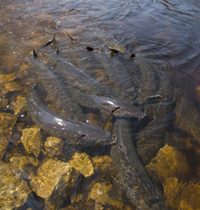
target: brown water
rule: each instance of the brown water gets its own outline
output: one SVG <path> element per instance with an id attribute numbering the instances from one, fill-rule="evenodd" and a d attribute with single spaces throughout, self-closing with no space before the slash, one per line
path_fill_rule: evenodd
<path id="1" fill-rule="evenodd" d="M 167 67 L 171 69 L 177 87 L 180 86 L 185 98 L 195 105 L 192 109 L 200 110 L 200 41 L 199 37 L 200 29 L 200 24 L 199 20 L 200 16 L 200 3 L 195 0 L 189 0 L 185 1 L 181 0 L 170 1 L 162 0 L 145 0 L 140 2 L 133 0 L 120 0 L 100 1 L 84 0 L 68 1 L 62 0 L 58 1 L 50 0 L 8 1 L 1 0 L 0 5 L 0 74 L 10 74 L 14 73 L 17 84 L 21 85 L 24 89 L 31 90 L 37 80 L 33 75 L 31 60 L 32 56 L 32 49 L 37 49 L 52 39 L 54 33 L 57 32 L 56 39 L 59 47 L 59 51 L 64 54 L 71 42 L 67 35 L 69 34 L 86 46 L 91 46 L 95 48 L 106 49 L 107 46 L 118 49 L 128 54 L 133 53 L 138 57 L 146 58 L 157 67 L 161 69 Z M 175 167 L 169 173 L 173 174 L 178 174 L 177 177 L 172 177 L 163 181 L 161 175 L 160 182 L 164 183 L 165 196 L 168 201 L 169 208 L 180 209 L 199 209 L 200 205 L 197 198 L 200 193 L 199 184 L 199 143 L 184 131 L 182 141 L 173 142 L 173 138 L 169 135 L 166 142 L 173 146 L 177 146 L 175 150 L 171 149 L 165 147 L 166 160 L 162 162 L 168 162 L 168 155 L 178 159 L 177 164 L 181 163 L 184 165 L 182 170 Z M 74 209 L 89 209 L 95 206 L 95 209 L 100 209 L 103 205 L 106 210 L 106 205 L 111 205 L 113 209 L 122 209 L 125 207 L 120 203 L 116 204 L 110 203 L 106 200 L 100 201 L 95 196 L 95 188 L 90 187 L 103 178 L 101 187 L 106 191 L 103 187 L 106 181 L 110 180 L 111 169 L 107 169 L 101 173 L 100 178 L 93 177 L 82 181 L 82 193 L 85 186 L 87 193 L 81 197 L 85 197 L 91 189 L 91 196 L 96 201 L 95 205 L 85 202 L 88 198 L 82 198 L 68 202 L 64 201 L 63 208 L 70 209 L 66 207 L 71 203 L 77 207 Z M 13 109 L 19 108 L 21 103 L 13 105 L 15 99 L 19 92 L 23 92 L 20 87 L 9 83 L 9 79 L 4 79 L 2 83 L 8 82 L 9 86 L 1 86 L 1 97 L 5 97 L 8 101 L 5 107 L 1 108 L 1 113 L 9 113 L 13 114 Z M 12 208 L 26 209 L 32 206 L 33 209 L 53 209 L 49 200 L 45 202 L 43 198 L 35 191 L 33 194 L 36 204 L 31 203 L 30 205 L 24 202 L 12 206 Z M 11 142 L 12 142 L 9 149 L 18 144 L 21 134 L 20 128 L 26 127 L 26 123 L 30 124 L 30 119 L 20 122 L 25 112 L 23 110 L 16 113 L 19 114 L 17 124 L 19 132 L 13 131 Z M 11 156 L 21 156 L 9 150 L 8 154 L 3 157 L 4 162 L 9 163 Z M 177 190 L 181 191 L 183 199 L 177 198 L 178 193 L 171 196 L 171 192 Z M 76 55 L 73 54 L 69 59 L 76 60 Z M 185 156 L 189 165 L 184 166 Z M 20 154 L 27 155 L 23 148 Z M 87 61 L 87 55 L 81 57 Z M 180 175 L 183 173 L 187 174 L 184 178 Z M 101 153 L 106 155 L 107 149 Z M 195 198 L 190 198 L 191 192 Z M 187 166 L 192 169 L 187 171 Z M 30 181 L 31 177 L 25 178 Z M 193 205 L 189 202 L 196 203 Z M 190 194 L 186 194 L 187 190 Z"/>

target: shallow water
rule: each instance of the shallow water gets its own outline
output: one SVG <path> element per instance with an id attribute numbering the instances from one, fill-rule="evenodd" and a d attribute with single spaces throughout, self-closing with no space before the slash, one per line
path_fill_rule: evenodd
<path id="1" fill-rule="evenodd" d="M 130 0 L 91 1 L 87 0 L 67 1 L 63 0 L 59 1 L 49 0 L 41 1 L 37 0 L 22 1 L 0 1 L 0 73 L 9 77 L 1 76 L 2 82 L 1 87 L 1 100 L 8 100 L 1 107 L 1 113 L 10 113 L 17 117 L 15 129 L 7 137 L 10 141 L 2 161 L 9 163 L 12 156 L 33 156 L 23 149 L 17 153 L 13 148 L 20 144 L 21 130 L 34 125 L 28 117 L 23 118 L 26 114 L 23 101 L 26 93 L 33 88 L 37 80 L 32 69 L 32 49 L 38 49 L 50 40 L 56 31 L 56 39 L 60 57 L 54 57 L 55 53 L 53 48 L 44 48 L 39 55 L 50 68 L 56 59 L 69 61 L 85 71 L 92 77 L 99 79 L 105 78 L 104 83 L 109 87 L 115 89 L 120 99 L 135 102 L 135 95 L 131 95 L 124 90 L 123 84 L 128 84 L 127 76 L 122 77 L 119 72 L 117 79 L 122 78 L 118 82 L 101 69 L 110 69 L 106 59 L 111 60 L 114 65 L 123 67 L 123 75 L 129 75 L 134 82 L 135 91 L 140 84 L 140 78 L 136 77 L 130 66 L 133 62 L 128 59 L 118 61 L 116 56 L 111 57 L 108 47 L 116 49 L 128 56 L 133 53 L 138 57 L 145 58 L 158 69 L 170 72 L 170 76 L 174 83 L 174 87 L 180 88 L 184 97 L 195 106 L 188 106 L 192 109 L 191 116 L 196 114 L 193 110 L 200 111 L 200 41 L 199 36 L 200 28 L 199 17 L 200 2 L 193 0 L 179 0 L 173 1 L 145 0 L 141 2 Z M 166 169 L 170 161 L 168 155 L 180 160 L 167 172 L 172 175 L 165 180 L 160 173 L 154 180 L 159 178 L 158 187 L 162 183 L 169 208 L 179 209 L 200 208 L 200 204 L 197 198 L 200 192 L 197 186 L 199 182 L 199 143 L 195 135 L 183 126 L 174 128 L 170 126 L 162 146 L 166 143 L 174 147 L 164 147 L 163 152 L 167 156 L 162 156 L 162 150 L 157 157 L 163 160 Z M 99 201 L 95 194 L 95 188 L 90 186 L 99 180 L 94 176 L 88 180 L 84 178 L 81 187 L 88 186 L 86 196 L 88 192 L 92 192 L 94 205 L 97 210 L 101 206 L 111 205 L 113 209 L 117 209 L 116 204 Z M 67 34 L 77 40 L 85 46 L 90 46 L 102 52 L 108 57 L 93 58 L 89 52 L 84 52 L 80 46 L 72 43 Z M 109 148 L 103 148 L 87 152 L 92 155 L 103 154 L 109 154 Z M 182 192 L 183 199 L 177 198 L 177 194 L 170 196 L 174 185 Z M 107 181 L 110 180 L 111 169 L 103 171 L 100 177 Z M 37 204 L 43 209 L 44 199 L 34 194 L 34 199 L 38 199 Z M 22 203 L 23 207 L 17 204 L 12 208 L 17 207 L 24 209 L 28 206 L 37 210 L 38 206 L 30 205 Z M 93 204 L 74 204 L 78 210 L 84 207 L 89 209 Z M 186 192 L 192 192 L 196 189 L 196 201 L 192 200 Z M 91 114 L 85 118 L 97 124 L 96 117 Z M 69 205 L 68 201 L 64 201 L 63 208 Z M 176 165 L 183 164 L 183 169 L 177 168 Z M 39 151 L 41 161 L 45 159 Z M 119 208 L 124 209 L 123 205 L 118 203 Z M 145 126 L 137 125 L 139 130 Z M 107 185 L 103 181 L 101 187 L 106 191 L 102 186 Z M 139 99 L 135 104 L 141 104 Z M 52 204 L 46 201 L 48 207 Z M 30 177 L 24 179 L 31 181 Z M 39 155 L 33 152 L 35 157 Z M 17 100 L 18 95 L 22 97 Z M 175 113 L 179 111 L 177 107 Z M 70 157 L 65 157 L 67 161 Z M 177 203 L 174 207 L 172 203 Z M 76 203 L 75 198 L 72 202 Z"/>

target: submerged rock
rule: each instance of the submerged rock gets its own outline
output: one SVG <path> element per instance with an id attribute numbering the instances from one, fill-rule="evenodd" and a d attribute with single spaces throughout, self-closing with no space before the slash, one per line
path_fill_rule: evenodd
<path id="1" fill-rule="evenodd" d="M 48 160 L 42 164 L 37 171 L 37 176 L 31 180 L 30 184 L 33 191 L 39 196 L 45 199 L 47 204 L 53 208 L 51 209 L 58 209 L 58 208 L 70 194 L 72 189 L 79 174 L 76 170 L 72 168 L 69 163 L 63 162 L 57 160 L 51 159 Z"/>
<path id="2" fill-rule="evenodd" d="M 86 177 L 90 176 L 94 174 L 94 168 L 92 163 L 89 157 L 86 153 L 77 153 L 77 152 L 73 155 L 72 159 L 73 157 L 73 159 L 69 161 L 70 165 L 74 167 L 76 169 L 82 174 Z"/>
<path id="3" fill-rule="evenodd" d="M 112 158 L 108 156 L 104 155 L 106 156 L 100 156 L 102 157 L 96 156 L 93 158 L 92 159 L 93 165 L 94 163 L 95 170 L 100 170 L 98 171 L 103 172 L 105 173 L 109 171 L 113 170 L 113 165 Z"/>
<path id="4" fill-rule="evenodd" d="M 0 96 L 0 108 L 5 108 L 8 103 L 8 98 L 7 100 L 4 96 Z"/>
<path id="5" fill-rule="evenodd" d="M 62 150 L 64 143 L 65 142 L 61 139 L 56 137 L 51 136 L 47 138 L 44 144 L 45 153 L 51 157 L 55 157 L 60 155 L 62 154 Z"/>
<path id="6" fill-rule="evenodd" d="M 164 195 L 166 199 L 166 204 L 171 207 L 175 209 L 178 209 L 179 203 L 180 205 L 181 195 L 181 191 L 183 187 L 183 183 L 178 181 L 178 179 L 174 177 L 169 177 L 171 178 L 166 178 L 166 179 L 163 186 L 164 190 Z"/>
<path id="7" fill-rule="evenodd" d="M 21 156 L 23 157 L 12 157 L 10 160 L 10 165 L 13 170 L 17 173 L 21 173 L 19 174 L 24 178 L 22 179 L 27 179 L 29 180 L 33 178 L 34 178 L 36 172 L 36 168 L 38 164 L 38 160 L 36 158 L 25 156 Z"/>
<path id="8" fill-rule="evenodd" d="M 184 178 L 187 172 L 189 172 L 190 168 L 187 162 L 186 157 L 172 147 L 167 145 L 164 146 L 164 147 L 160 149 L 156 157 L 153 159 L 152 160 L 149 165 L 146 166 L 146 168 L 150 175 L 156 172 L 160 181 L 163 183 L 167 177 L 176 177 L 182 179 Z"/>
<path id="9" fill-rule="evenodd" d="M 165 180 L 164 187 L 164 194 L 166 198 L 166 202 L 172 209 L 185 210 L 195 210 L 199 209 L 200 203 L 200 198 L 199 200 L 200 194 L 200 184 L 197 182 L 191 181 L 188 183 L 187 184 L 182 181 L 178 181 L 178 179 L 176 178 L 168 178 Z"/>
<path id="10" fill-rule="evenodd" d="M 25 105 L 26 101 L 25 102 L 26 98 L 21 95 L 20 95 L 18 96 L 17 96 L 15 100 L 12 101 L 10 105 L 11 105 L 11 108 L 14 112 L 16 116 L 22 109 Z"/>
<path id="11" fill-rule="evenodd" d="M 14 173 L 14 171 L 10 168 L 9 164 L 5 164 L 4 162 L 0 162 L 0 209 L 3 210 L 11 210 L 14 208 L 16 208 L 22 206 L 26 201 L 28 197 L 30 190 L 30 189 L 27 182 L 22 179 L 21 178 L 18 174 Z"/>
<path id="12" fill-rule="evenodd" d="M 90 195 L 91 199 L 95 200 L 95 209 L 104 209 L 103 207 L 104 205 L 108 205 L 114 207 L 114 209 L 127 209 L 129 208 L 125 208 L 124 204 L 119 200 L 118 200 L 116 195 L 113 193 L 112 192 L 112 184 L 109 182 L 104 182 L 102 183 L 98 183 L 94 184 L 93 189 L 92 187 Z"/>
<path id="13" fill-rule="evenodd" d="M 159 180 L 162 183 L 164 191 L 164 195 L 166 200 L 166 205 L 167 205 L 174 209 L 186 210 L 188 208 L 180 208 L 180 203 L 183 198 L 183 195 L 184 189 L 186 185 L 183 181 L 190 169 L 185 156 L 174 148 L 168 145 L 165 145 L 164 147 L 160 149 L 156 157 L 152 160 L 150 164 L 146 166 L 147 171 L 148 171 L 152 178 L 155 182 Z M 187 197 L 185 197 L 186 201 L 182 200 L 187 202 Z M 189 205 L 189 202 L 186 204 Z M 192 191 L 195 192 L 196 194 L 196 191 Z"/>
<path id="14" fill-rule="evenodd" d="M 22 134 L 21 139 L 22 143 L 24 146 L 28 154 L 29 154 L 33 153 L 37 158 L 41 150 L 42 143 L 42 139 L 41 135 L 40 128 L 26 128 L 22 130 Z"/>
<path id="15" fill-rule="evenodd" d="M 16 122 L 17 118 L 18 117 L 14 115 L 9 113 L 0 113 L 0 159 L 4 158 L 3 157 L 9 142 L 12 134 L 12 131 Z"/>
<path id="16" fill-rule="evenodd" d="M 178 210 L 195 210 L 199 209 L 200 205 L 200 184 L 197 182 L 190 181 L 187 185 L 183 187 L 181 195 L 181 198 Z"/>

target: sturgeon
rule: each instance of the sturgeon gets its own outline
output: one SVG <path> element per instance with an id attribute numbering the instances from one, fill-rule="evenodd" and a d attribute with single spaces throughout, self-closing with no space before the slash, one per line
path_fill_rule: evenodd
<path id="1" fill-rule="evenodd" d="M 90 146 L 98 144 L 106 145 L 115 143 L 115 139 L 112 136 L 110 132 L 100 128 L 100 127 L 90 124 L 85 123 L 71 119 L 66 118 L 52 111 L 45 106 L 41 101 L 37 95 L 35 91 L 31 91 L 28 95 L 26 102 L 27 102 L 27 110 L 33 121 L 49 134 L 56 137 L 66 140 L 72 144 L 76 144 L 84 146 Z"/>
<path id="2" fill-rule="evenodd" d="M 143 167 L 139 158 L 133 142 L 132 135 L 132 124 L 130 120 L 120 118 L 115 120 L 114 127 L 114 131 L 116 135 L 117 139 L 117 146 L 112 147 L 112 157 L 113 161 L 116 166 L 117 170 L 117 174 L 115 178 L 116 184 L 116 189 L 117 193 L 130 203 L 133 208 L 137 210 L 165 210 L 167 209 L 164 203 L 161 193 L 156 189 L 154 184 Z"/>
<path id="3" fill-rule="evenodd" d="M 58 77 L 48 68 L 42 64 L 39 60 L 35 51 L 33 49 L 33 59 L 32 63 L 35 69 L 36 76 L 39 83 L 45 90 L 49 96 L 50 100 L 55 107 L 58 113 L 66 117 L 74 119 L 83 120 L 83 114 L 81 109 L 78 105 L 71 103 L 73 102 L 69 99 L 71 98 L 70 92 L 66 91 L 64 91 L 64 88 Z"/>

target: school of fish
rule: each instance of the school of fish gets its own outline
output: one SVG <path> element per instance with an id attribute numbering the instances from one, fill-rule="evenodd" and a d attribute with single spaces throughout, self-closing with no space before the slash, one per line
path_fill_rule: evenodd
<path id="1" fill-rule="evenodd" d="M 49 59 L 55 60 L 53 68 L 51 68 L 41 62 L 39 56 L 39 50 L 33 50 L 33 54 L 32 63 L 34 67 L 34 72 L 37 78 L 38 85 L 41 86 L 48 96 L 48 98 L 55 108 L 56 113 L 46 107 L 42 101 L 36 88 L 29 93 L 27 97 L 27 110 L 33 121 L 49 134 L 64 139 L 72 144 L 90 148 L 94 145 L 112 145 L 112 157 L 118 171 L 116 178 L 116 192 L 126 200 L 134 209 L 141 210 L 152 210 L 167 209 L 161 194 L 150 178 L 142 165 L 141 160 L 146 163 L 153 157 L 162 145 L 162 138 L 170 122 L 172 111 L 177 99 L 177 95 L 174 90 L 173 83 L 166 73 L 156 69 L 144 59 L 133 55 L 127 56 L 114 49 L 110 49 L 113 55 L 111 60 L 107 54 L 86 46 L 69 36 L 73 44 L 73 50 L 78 49 L 93 60 L 97 60 L 105 66 L 105 74 L 109 77 L 110 85 L 94 77 L 80 66 L 72 61 L 65 58 L 59 57 L 58 49 L 54 48 L 56 56 Z M 98 121 L 96 126 L 88 122 L 83 111 L 98 113 Z M 145 141 L 148 157 L 142 156 L 144 147 L 139 147 Z M 113 130 L 104 130 L 107 123 L 112 121 L 113 125 Z M 55 35 L 53 39 L 42 47 L 44 47 L 55 44 Z M 153 145 L 155 145 L 153 149 L 149 152 Z M 76 55 L 81 57 L 81 53 Z M 137 156 L 141 154 L 141 159 Z"/>

